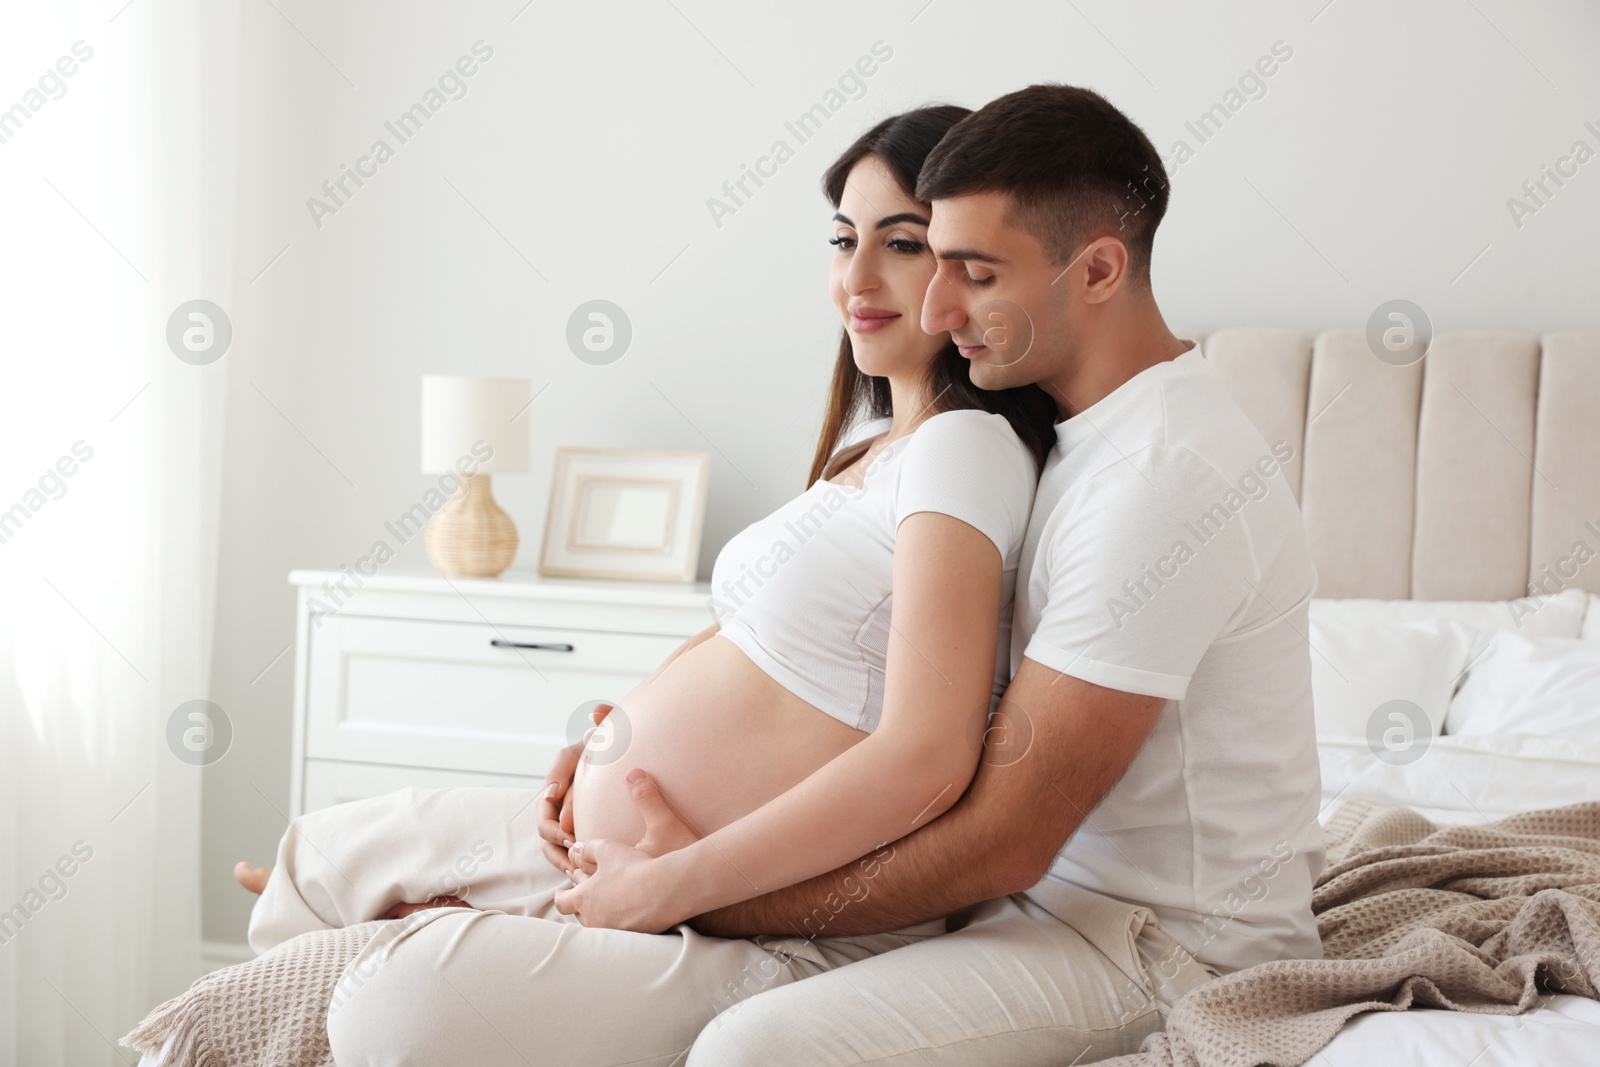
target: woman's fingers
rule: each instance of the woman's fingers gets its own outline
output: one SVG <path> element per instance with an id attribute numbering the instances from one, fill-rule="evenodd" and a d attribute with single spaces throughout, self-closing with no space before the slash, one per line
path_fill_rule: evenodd
<path id="1" fill-rule="evenodd" d="M 537 831 L 542 840 L 563 846 L 572 837 L 561 827 L 561 783 L 548 783 L 536 804 L 538 813 L 537 822 Z"/>
<path id="2" fill-rule="evenodd" d="M 577 913 L 579 907 L 581 888 L 575 887 L 571 889 L 559 890 L 555 893 L 553 903 L 560 914 L 572 915 Z"/>
<path id="3" fill-rule="evenodd" d="M 604 854 L 617 847 L 614 842 L 604 839 L 575 842 L 569 850 L 575 873 L 582 873 L 586 875 L 592 875 L 596 872 Z"/>
<path id="4" fill-rule="evenodd" d="M 536 803 L 537 820 L 536 830 L 541 839 L 541 850 L 548 861 L 559 870 L 567 871 L 572 863 L 567 857 L 566 844 L 572 840 L 569 787 L 572 770 L 576 765 L 576 753 L 569 749 L 563 749 L 552 766 L 547 784 Z"/>
<path id="5" fill-rule="evenodd" d="M 559 823 L 568 839 L 575 837 L 574 808 L 571 790 L 567 790 L 563 797 L 559 819 Z"/>
<path id="6" fill-rule="evenodd" d="M 594 842 L 576 842 L 569 852 L 575 870 L 581 871 L 585 874 L 593 874 L 597 870 L 599 849 Z"/>
<path id="7" fill-rule="evenodd" d="M 667 800 L 654 779 L 642 769 L 633 768 L 626 776 L 630 797 L 645 822 L 645 832 L 637 847 L 655 856 L 679 849 L 695 842 L 701 836 L 689 826 Z"/>
<path id="8" fill-rule="evenodd" d="M 568 855 L 567 849 L 558 844 L 553 844 L 545 840 L 541 845 L 541 851 L 548 862 L 557 869 L 570 875 L 572 862 Z"/>
<path id="9" fill-rule="evenodd" d="M 567 792 L 571 784 L 577 763 L 577 752 L 565 747 L 559 753 L 546 775 L 546 783 L 536 804 L 537 818 L 541 823 L 554 821 L 558 818 L 560 798 Z"/>

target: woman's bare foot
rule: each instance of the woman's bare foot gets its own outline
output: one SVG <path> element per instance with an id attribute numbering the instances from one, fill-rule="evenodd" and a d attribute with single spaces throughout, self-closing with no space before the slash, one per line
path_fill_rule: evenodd
<path id="1" fill-rule="evenodd" d="M 254 894 L 259 895 L 264 891 L 272 871 L 271 867 L 254 867 L 247 862 L 241 861 L 234 869 L 233 874 L 239 884 Z"/>

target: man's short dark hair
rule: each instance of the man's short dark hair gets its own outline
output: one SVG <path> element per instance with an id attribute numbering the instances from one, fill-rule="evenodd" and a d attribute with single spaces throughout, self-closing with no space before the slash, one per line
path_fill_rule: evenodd
<path id="1" fill-rule="evenodd" d="M 1076 249 L 1096 231 L 1113 230 L 1129 250 L 1129 275 L 1147 288 L 1154 234 L 1167 208 L 1169 186 L 1162 159 L 1142 130 L 1102 96 L 1086 88 L 1057 84 L 1040 84 L 1000 97 L 956 124 L 930 153 L 919 175 L 915 198 L 922 202 L 986 192 L 1010 193 L 1014 203 L 1006 221 L 1037 236 L 1052 261 L 1065 267 Z"/>

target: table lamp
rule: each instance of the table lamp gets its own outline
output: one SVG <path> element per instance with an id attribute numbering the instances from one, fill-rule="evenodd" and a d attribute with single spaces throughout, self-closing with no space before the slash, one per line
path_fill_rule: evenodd
<path id="1" fill-rule="evenodd" d="M 514 559 L 519 540 L 512 518 L 492 499 L 490 474 L 528 472 L 530 455 L 529 426 L 518 418 L 530 404 L 530 383 L 527 379 L 483 378 L 425 374 L 422 378 L 422 420 L 421 467 L 425 473 L 454 472 L 461 480 L 455 496 L 432 516 L 426 529 L 425 544 L 430 561 L 446 576 L 493 577 L 503 572 Z"/>

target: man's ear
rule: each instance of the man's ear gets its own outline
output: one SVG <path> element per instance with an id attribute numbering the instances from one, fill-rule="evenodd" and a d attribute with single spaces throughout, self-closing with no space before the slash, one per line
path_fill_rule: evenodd
<path id="1" fill-rule="evenodd" d="M 1115 236 L 1105 235 L 1091 240 L 1079 254 L 1085 274 L 1084 299 L 1086 303 L 1098 304 L 1110 299 L 1120 288 L 1126 278 L 1129 262 L 1129 256 L 1125 244 Z"/>

